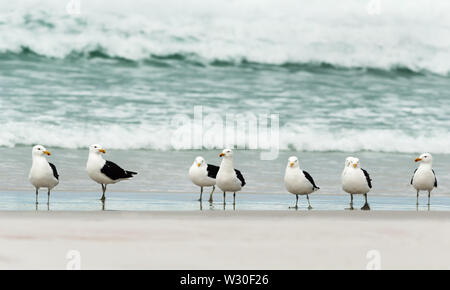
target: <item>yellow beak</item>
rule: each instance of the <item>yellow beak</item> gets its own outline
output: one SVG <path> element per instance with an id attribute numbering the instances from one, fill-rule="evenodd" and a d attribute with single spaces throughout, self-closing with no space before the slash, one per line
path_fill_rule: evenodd
<path id="1" fill-rule="evenodd" d="M 48 151 L 44 151 L 43 153 L 49 156 L 52 154 Z"/>
<path id="2" fill-rule="evenodd" d="M 197 166 L 200 167 L 201 165 L 201 163 L 198 163 Z"/>
<path id="3" fill-rule="evenodd" d="M 100 152 L 105 154 L 107 152 L 103 149 L 99 149 L 99 153 Z"/>
<path id="4" fill-rule="evenodd" d="M 357 164 L 356 163 L 352 165 L 354 166 L 352 167 L 357 168 Z"/>
<path id="5" fill-rule="evenodd" d="M 294 163 L 292 161 L 290 164 L 290 167 L 293 167 L 294 165 Z"/>
<path id="6" fill-rule="evenodd" d="M 225 155 L 224 153 L 220 153 L 219 156 L 220 157 L 226 156 Z"/>
<path id="7" fill-rule="evenodd" d="M 415 161 L 416 162 L 422 161 L 422 159 L 420 158 L 416 158 Z"/>

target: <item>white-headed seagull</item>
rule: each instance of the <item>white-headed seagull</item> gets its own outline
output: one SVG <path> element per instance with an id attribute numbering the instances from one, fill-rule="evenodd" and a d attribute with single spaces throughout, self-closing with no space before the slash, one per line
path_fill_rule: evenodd
<path id="1" fill-rule="evenodd" d="M 223 191 L 224 203 L 225 205 L 226 201 L 226 192 L 233 192 L 233 205 L 235 202 L 236 192 L 240 191 L 246 184 L 245 180 L 243 176 L 239 170 L 234 169 L 233 164 L 233 151 L 230 149 L 224 149 L 219 156 L 223 158 L 218 172 L 216 178 L 216 185 Z"/>
<path id="2" fill-rule="evenodd" d="M 367 198 L 367 193 L 371 190 L 372 186 L 372 180 L 366 170 L 360 168 L 360 159 L 353 157 L 348 157 L 346 161 L 345 167 L 342 174 L 342 186 L 343 190 L 351 195 L 350 208 L 353 211 L 353 194 L 363 194 L 365 198 L 365 203 L 361 210 L 370 210 Z"/>
<path id="3" fill-rule="evenodd" d="M 108 184 L 114 184 L 118 182 L 132 178 L 132 177 L 138 173 L 123 169 L 113 162 L 109 161 L 103 159 L 102 154 L 106 153 L 105 149 L 101 145 L 96 144 L 89 146 L 89 155 L 87 163 L 87 171 L 90 178 L 102 186 L 102 195 L 101 200 L 105 202 L 105 196 L 106 188 Z"/>
<path id="4" fill-rule="evenodd" d="M 200 196 L 199 201 L 202 201 L 203 188 L 212 186 L 212 190 L 210 194 L 209 202 L 213 202 L 213 198 L 212 198 L 216 183 L 216 177 L 219 170 L 218 166 L 207 164 L 204 158 L 198 155 L 195 159 L 189 170 L 189 177 L 192 182 L 196 185 L 200 187 Z"/>
<path id="5" fill-rule="evenodd" d="M 417 193 L 416 205 L 419 205 L 419 191 L 428 191 L 428 206 L 430 205 L 431 191 L 438 186 L 437 183 L 437 179 L 434 171 L 432 167 L 432 163 L 433 159 L 432 155 L 429 153 L 424 153 L 419 157 L 414 160 L 420 163 L 419 167 L 415 170 L 414 174 L 411 180 L 411 185 L 416 189 Z"/>
<path id="6" fill-rule="evenodd" d="M 32 148 L 32 166 L 29 173 L 29 179 L 31 184 L 35 187 L 36 191 L 36 204 L 38 204 L 38 193 L 40 188 L 48 188 L 48 200 L 47 204 L 49 204 L 51 190 L 59 184 L 59 175 L 55 166 L 47 161 L 46 156 L 50 156 L 51 154 L 43 145 L 37 145 Z"/>
<path id="7" fill-rule="evenodd" d="M 308 203 L 308 209 L 312 209 L 308 195 L 318 190 L 319 188 L 315 183 L 312 177 L 309 173 L 305 171 L 300 169 L 299 164 L 299 159 L 295 156 L 293 156 L 288 159 L 288 162 L 286 167 L 284 180 L 286 188 L 292 194 L 296 195 L 296 204 L 293 208 L 298 209 L 298 195 L 306 195 Z"/>

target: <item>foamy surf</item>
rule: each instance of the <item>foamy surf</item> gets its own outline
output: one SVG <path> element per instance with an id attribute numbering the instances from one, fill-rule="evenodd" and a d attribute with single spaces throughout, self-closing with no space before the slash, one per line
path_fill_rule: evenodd
<path id="1" fill-rule="evenodd" d="M 73 149 L 85 149 L 89 144 L 100 143 L 110 149 L 137 150 L 155 150 L 164 151 L 197 149 L 218 150 L 227 146 L 224 136 L 225 129 L 216 131 L 206 130 L 202 140 L 202 144 L 198 147 L 199 142 L 193 138 L 193 132 L 191 128 L 177 128 L 163 125 L 157 126 L 148 124 L 135 126 L 117 125 L 91 126 L 77 127 L 53 126 L 30 124 L 25 125 L 9 123 L 4 125 L 0 133 L 0 146 L 6 147 L 27 146 L 38 144 L 45 144 L 49 147 L 55 147 Z M 406 134 L 402 131 L 369 129 L 364 130 L 344 129 L 334 132 L 323 129 L 302 128 L 289 126 L 290 127 L 281 127 L 277 135 L 278 144 L 267 144 L 266 142 L 260 142 L 256 148 L 250 148 L 249 140 L 261 140 L 261 135 L 240 133 L 237 127 L 235 143 L 238 149 L 268 150 L 274 145 L 280 150 L 285 151 L 289 150 L 317 152 L 339 151 L 344 152 L 372 151 L 377 152 L 388 152 L 411 153 L 428 152 L 450 154 L 450 138 L 442 138 L 448 134 L 446 131 L 436 132 L 432 134 Z"/>
<path id="2" fill-rule="evenodd" d="M 146 1 L 124 7 L 122 1 L 82 1 L 81 15 L 69 15 L 60 1 L 0 2 L 0 61 L 0 123 L 0 147 L 30 146 L 38 143 L 61 148 L 83 148 L 95 142 L 114 149 L 176 150 L 224 148 L 223 133 L 212 131 L 203 141 L 207 146 L 193 147 L 190 130 L 173 126 L 172 121 L 179 113 L 191 119 L 196 106 L 205 107 L 205 114 L 215 114 L 224 121 L 226 113 L 239 114 L 279 113 L 278 146 L 280 150 L 317 151 L 361 151 L 450 153 L 447 135 L 450 124 L 450 109 L 448 73 L 450 69 L 450 19 L 446 16 L 450 10 L 449 1 L 436 1 L 431 5 L 426 1 L 382 1 L 380 14 L 368 14 L 366 1 L 320 2 L 286 0 L 281 2 L 272 0 L 256 1 L 217 1 L 213 7 L 205 0 L 182 2 L 171 0 L 163 7 L 156 1 Z M 239 132 L 236 144 L 246 144 L 246 139 L 259 139 L 258 135 Z M 185 137 L 172 140 L 179 130 Z"/>
<path id="3" fill-rule="evenodd" d="M 338 3 L 332 0 L 319 2 L 286 0 L 281 2 L 269 0 L 262 1 L 216 1 L 213 8 L 206 0 L 184 2 L 172 1 L 162 7 L 155 1 L 139 2 L 139 8 L 118 9 L 119 1 L 100 1 L 83 1 L 82 14 L 75 16 L 68 15 L 60 1 L 40 1 L 40 5 L 2 3 L 3 9 L 0 32 L 4 41 L 0 42 L 0 53 L 31 53 L 50 58 L 85 57 L 98 56 L 138 61 L 161 57 L 177 55 L 207 64 L 217 62 L 240 63 L 244 61 L 266 64 L 325 64 L 346 68 L 372 68 L 386 70 L 404 68 L 416 72 L 426 71 L 447 76 L 450 70 L 450 21 L 448 17 L 450 5 L 446 0 L 434 1 L 432 6 L 426 1 L 382 1 L 380 14 L 370 15 L 367 10 L 367 1 L 352 0 Z"/>

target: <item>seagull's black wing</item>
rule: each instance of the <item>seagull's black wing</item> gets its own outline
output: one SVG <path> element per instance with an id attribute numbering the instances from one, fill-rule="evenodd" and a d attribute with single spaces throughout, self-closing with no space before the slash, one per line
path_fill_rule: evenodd
<path id="1" fill-rule="evenodd" d="M 207 167 L 207 171 L 208 177 L 213 178 L 215 179 L 219 170 L 219 167 L 214 165 L 208 164 Z"/>
<path id="2" fill-rule="evenodd" d="M 128 171 L 125 170 L 120 167 L 116 164 L 110 161 L 106 161 L 106 162 L 102 169 L 101 168 L 101 172 L 111 179 L 114 180 L 128 178 L 130 178 L 137 174 L 136 172 Z"/>
<path id="3" fill-rule="evenodd" d="M 369 188 L 372 188 L 372 180 L 369 175 L 367 171 L 363 169 L 361 169 L 363 172 L 366 178 Z"/>
<path id="4" fill-rule="evenodd" d="M 235 171 L 237 178 L 241 181 L 241 185 L 242 187 L 246 185 L 246 184 L 245 180 L 243 176 L 239 170 L 235 169 Z"/>
<path id="5" fill-rule="evenodd" d="M 433 173 L 435 177 L 435 180 L 434 187 L 438 188 L 437 187 L 438 185 L 436 176 L 434 170 L 432 170 Z"/>
<path id="6" fill-rule="evenodd" d="M 59 180 L 59 175 L 58 173 L 55 165 L 51 163 L 49 163 L 50 166 L 53 172 L 53 176 L 58 180 Z"/>
<path id="7" fill-rule="evenodd" d="M 321 188 L 317 187 L 312 177 L 308 172 L 304 171 L 303 172 L 303 173 L 307 180 L 313 185 L 313 189 L 319 189 Z"/>
<path id="8" fill-rule="evenodd" d="M 410 182 L 411 186 L 413 184 L 413 180 L 416 172 L 417 172 L 418 168 L 415 169 L 417 170 L 415 170 L 413 175 L 411 179 L 411 184 Z"/>

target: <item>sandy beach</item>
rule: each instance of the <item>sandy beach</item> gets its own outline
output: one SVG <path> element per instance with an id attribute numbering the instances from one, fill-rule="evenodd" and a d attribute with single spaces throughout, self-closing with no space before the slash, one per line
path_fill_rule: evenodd
<path id="1" fill-rule="evenodd" d="M 379 211 L 375 212 L 321 211 L 235 211 L 171 212 L 0 212 L 0 269 L 66 269 L 71 260 L 66 257 L 71 250 L 80 253 L 80 269 L 304 269 L 364 269 L 373 262 L 374 256 L 379 258 L 381 269 L 417 268 L 438 269 L 450 269 L 450 254 L 447 250 L 450 245 L 450 212 L 415 212 Z"/>

